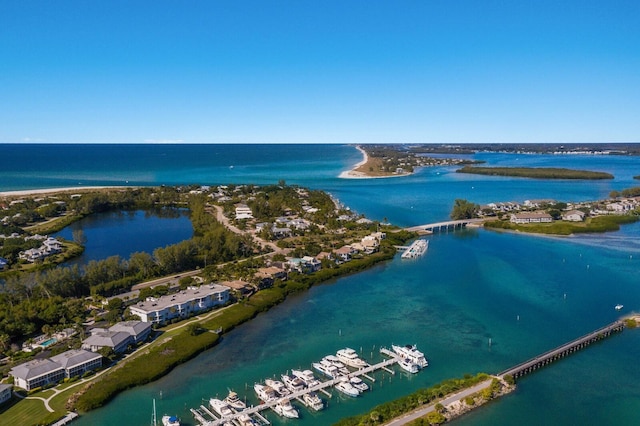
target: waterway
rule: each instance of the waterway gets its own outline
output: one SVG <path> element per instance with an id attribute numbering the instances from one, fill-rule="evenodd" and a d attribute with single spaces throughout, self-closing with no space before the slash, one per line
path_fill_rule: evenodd
<path id="1" fill-rule="evenodd" d="M 632 224 L 613 234 L 554 238 L 474 230 L 431 236 L 428 250 L 423 258 L 406 261 L 397 256 L 394 260 L 364 272 L 321 285 L 293 298 L 224 336 L 220 344 L 156 382 L 124 393 L 104 408 L 88 414 L 77 421 L 77 425 L 150 425 L 152 400 L 157 399 L 158 414 L 177 414 L 188 424 L 195 424 L 188 409 L 215 395 L 224 396 L 230 387 L 254 401 L 252 383 L 296 367 L 309 366 L 312 361 L 348 345 L 369 354 L 373 348 L 394 343 L 416 343 L 430 358 L 430 367 L 413 377 L 401 374 L 377 382 L 373 391 L 357 399 L 333 398 L 327 410 L 312 414 L 302 408 L 302 420 L 284 422 L 269 414 L 275 424 L 323 425 L 365 411 L 382 402 L 450 377 L 468 373 L 500 371 L 610 322 L 640 307 L 640 224 Z M 605 181 L 554 181 L 457 174 L 454 168 L 427 168 L 407 178 L 339 180 L 336 175 L 361 159 L 356 150 L 347 146 L 296 146 L 236 147 L 244 152 L 226 158 L 210 154 L 218 147 L 151 147 L 140 152 L 142 160 L 128 169 L 137 184 L 182 183 L 275 183 L 280 180 L 328 191 L 346 205 L 368 217 L 407 226 L 446 219 L 456 197 L 479 203 L 549 198 L 565 201 L 606 199 L 610 191 L 637 186 L 638 158 L 629 157 L 525 155 L 521 154 L 478 154 L 468 157 L 487 161 L 487 165 L 565 167 L 612 172 L 616 179 Z M 640 349 L 640 332 L 629 330 L 520 380 L 518 391 L 457 421 L 461 424 L 640 424 L 640 370 L 635 367 Z M 91 169 L 90 184 L 114 184 L 109 175 L 122 180 L 127 173 L 107 173 L 119 167 L 115 159 Z M 32 186 L 60 186 L 62 171 L 26 181 Z M 174 156 L 164 170 L 151 161 L 161 149 Z M 4 171 L 6 190 L 15 189 L 20 181 L 11 170 Z M 78 177 L 91 168 L 75 165 L 72 170 Z M 93 148 L 80 147 L 86 160 Z M 130 159 L 133 148 L 118 149 Z M 618 302 L 625 306 L 621 312 L 613 309 Z"/>

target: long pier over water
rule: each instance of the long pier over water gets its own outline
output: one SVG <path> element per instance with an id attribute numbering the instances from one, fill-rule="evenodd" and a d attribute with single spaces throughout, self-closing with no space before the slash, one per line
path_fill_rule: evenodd
<path id="1" fill-rule="evenodd" d="M 614 333 L 623 332 L 625 325 L 623 321 L 618 320 L 606 326 L 578 338 L 517 365 L 502 372 L 497 376 L 504 377 L 502 376 L 510 375 L 515 379 L 535 371 L 553 362 L 563 358 L 584 348 L 591 344 L 602 340 L 610 336 Z"/>

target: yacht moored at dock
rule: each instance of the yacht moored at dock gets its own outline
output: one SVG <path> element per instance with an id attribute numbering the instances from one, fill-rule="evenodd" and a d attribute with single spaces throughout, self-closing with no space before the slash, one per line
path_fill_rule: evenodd
<path id="1" fill-rule="evenodd" d="M 415 345 L 408 345 L 402 346 L 392 345 L 392 348 L 395 353 L 401 357 L 407 359 L 415 364 L 420 368 L 424 368 L 428 366 L 428 362 L 423 353 L 418 350 Z"/>
<path id="2" fill-rule="evenodd" d="M 417 364 L 416 364 L 410 360 L 405 358 L 403 358 L 398 361 L 398 365 L 404 370 L 410 373 L 418 373 L 420 369 Z"/>
<path id="3" fill-rule="evenodd" d="M 359 369 L 368 367 L 369 365 L 367 362 L 358 357 L 356 351 L 350 348 L 343 348 L 345 349 L 338 350 L 336 355 L 339 360 L 348 366 Z"/>
<path id="4" fill-rule="evenodd" d="M 319 363 L 312 363 L 313 368 L 324 375 L 328 377 L 333 379 L 341 376 L 341 374 L 336 366 L 327 361 L 324 360 Z"/>
<path id="5" fill-rule="evenodd" d="M 422 239 L 418 239 L 413 242 L 405 251 L 401 256 L 401 258 L 406 259 L 411 259 L 419 257 L 423 255 L 426 251 L 428 247 L 428 240 Z"/>
<path id="6" fill-rule="evenodd" d="M 298 378 L 302 380 L 305 384 L 306 386 L 310 388 L 320 384 L 320 383 L 315 377 L 312 371 L 307 369 L 302 371 L 298 370 L 292 370 L 292 372 L 293 376 Z"/>
<path id="7" fill-rule="evenodd" d="M 365 392 L 365 391 L 369 390 L 369 385 L 357 376 L 354 376 L 349 378 L 349 382 L 350 384 L 361 392 Z"/>
<path id="8" fill-rule="evenodd" d="M 231 390 L 229 390 L 229 394 L 228 395 L 223 401 L 227 404 L 232 408 L 238 411 L 241 411 L 247 408 L 246 404 L 244 401 L 240 400 L 237 393 Z"/>
<path id="9" fill-rule="evenodd" d="M 260 384 L 255 384 L 254 389 L 259 399 L 264 402 L 268 402 L 275 401 L 279 398 L 278 397 L 274 389 L 269 386 L 264 385 Z"/>
<path id="10" fill-rule="evenodd" d="M 282 374 L 281 378 L 283 382 L 288 389 L 293 392 L 298 392 L 303 390 L 306 386 L 304 381 L 298 377 L 287 375 L 289 374 Z"/>
<path id="11" fill-rule="evenodd" d="M 209 400 L 209 404 L 214 411 L 223 418 L 233 416 L 234 412 L 229 405 L 225 402 L 216 398 L 212 398 Z"/>
<path id="12" fill-rule="evenodd" d="M 283 382 L 273 379 L 266 379 L 265 382 L 266 385 L 271 387 L 280 397 L 288 396 L 291 393 L 289 389 L 285 386 Z"/>
<path id="13" fill-rule="evenodd" d="M 303 394 L 303 401 L 306 406 L 316 411 L 320 411 L 320 410 L 324 409 L 324 404 L 321 398 L 317 394 L 316 392 L 310 392 Z"/>
<path id="14" fill-rule="evenodd" d="M 273 406 L 273 410 L 279 415 L 283 417 L 290 418 L 299 418 L 299 413 L 293 406 L 288 398 L 282 398 L 278 403 Z"/>
<path id="15" fill-rule="evenodd" d="M 357 397 L 360 395 L 360 391 L 355 387 L 347 380 L 345 381 L 341 381 L 337 384 L 335 385 L 335 389 L 348 396 L 353 397 Z"/>
<path id="16" fill-rule="evenodd" d="M 162 422 L 163 426 L 180 426 L 180 422 L 178 418 L 175 416 L 170 416 L 166 415 L 162 417 Z"/>

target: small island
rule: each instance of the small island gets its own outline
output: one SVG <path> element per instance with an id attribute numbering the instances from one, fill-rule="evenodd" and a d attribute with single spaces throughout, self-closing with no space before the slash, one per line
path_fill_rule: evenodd
<path id="1" fill-rule="evenodd" d="M 522 177 L 540 179 L 572 179 L 591 180 L 612 179 L 615 177 L 609 173 L 592 171 L 567 169 L 565 168 L 540 168 L 518 167 L 488 167 L 466 166 L 455 171 L 458 173 L 464 173 L 497 176 Z"/>

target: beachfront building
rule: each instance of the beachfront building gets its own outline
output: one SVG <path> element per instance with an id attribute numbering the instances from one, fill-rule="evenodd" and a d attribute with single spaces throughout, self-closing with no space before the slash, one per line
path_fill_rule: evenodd
<path id="1" fill-rule="evenodd" d="M 15 385 L 28 391 L 40 387 L 56 384 L 64 379 L 84 374 L 85 372 L 97 369 L 102 366 L 102 356 L 82 349 L 77 349 L 64 352 L 51 358 L 39 359 L 34 360 L 18 365 L 11 369 L 9 373 L 14 379 Z"/>
<path id="2" fill-rule="evenodd" d="M 542 212 L 524 212 L 522 213 L 512 214 L 509 220 L 513 223 L 519 224 L 538 223 L 551 223 L 553 219 L 548 213 Z"/>
<path id="3" fill-rule="evenodd" d="M 1 404 L 11 399 L 13 385 L 9 384 L 0 384 L 0 404 Z"/>
<path id="4" fill-rule="evenodd" d="M 230 288 L 217 284 L 211 284 L 198 287 L 190 287 L 177 293 L 164 296 L 158 298 L 150 297 L 129 307 L 131 314 L 138 316 L 142 321 L 157 324 L 162 324 L 176 318 L 187 318 L 196 313 L 210 309 L 216 306 L 223 305 L 229 300 L 229 296 Z"/>
<path id="5" fill-rule="evenodd" d="M 258 286 L 260 289 L 272 287 L 277 279 L 284 281 L 284 280 L 288 279 L 288 275 L 285 269 L 273 265 L 271 266 L 257 269 L 259 270 L 254 275 L 258 282 Z"/>

